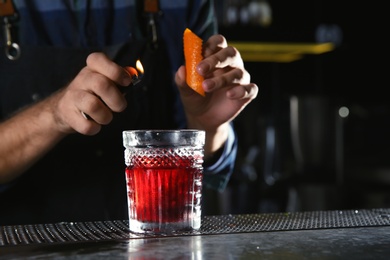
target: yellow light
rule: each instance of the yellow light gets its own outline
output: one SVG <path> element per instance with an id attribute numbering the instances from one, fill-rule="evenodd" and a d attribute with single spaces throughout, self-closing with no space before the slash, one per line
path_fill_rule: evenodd
<path id="1" fill-rule="evenodd" d="M 142 64 L 139 59 L 138 61 L 137 59 L 136 63 L 136 67 L 138 71 L 142 74 L 144 73 L 144 69 Z"/>

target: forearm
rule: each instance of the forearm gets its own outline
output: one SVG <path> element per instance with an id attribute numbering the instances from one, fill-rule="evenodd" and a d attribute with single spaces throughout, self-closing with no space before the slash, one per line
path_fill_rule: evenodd
<path id="1" fill-rule="evenodd" d="M 217 190 L 221 192 L 225 189 L 230 179 L 230 177 L 233 172 L 237 151 L 237 139 L 232 125 L 230 125 L 229 128 L 228 138 L 222 147 L 214 154 L 213 158 L 208 160 L 204 165 L 204 185 L 209 188 Z"/>
<path id="2" fill-rule="evenodd" d="M 204 148 L 205 161 L 207 161 L 211 159 L 214 155 L 217 152 L 223 147 L 228 137 L 229 125 L 228 123 L 221 125 L 218 129 L 211 131 L 206 131 L 206 140 Z"/>
<path id="3" fill-rule="evenodd" d="M 52 104 L 55 100 L 55 96 L 49 98 L 23 110 L 4 122 L 0 123 L 0 184 L 8 182 L 18 177 L 38 160 L 57 143 L 66 135 L 56 129 L 56 121 L 54 117 L 53 108 Z"/>
<path id="4" fill-rule="evenodd" d="M 196 120 L 191 120 L 188 116 L 187 120 L 187 124 L 188 128 L 199 129 L 204 130 L 206 134 L 204 149 L 204 160 L 207 161 L 211 159 L 217 151 L 221 149 L 224 145 L 228 137 L 229 129 L 229 124 L 228 122 L 221 125 L 215 128 L 211 128 L 209 127 L 207 128 L 201 124 L 196 122 Z"/>

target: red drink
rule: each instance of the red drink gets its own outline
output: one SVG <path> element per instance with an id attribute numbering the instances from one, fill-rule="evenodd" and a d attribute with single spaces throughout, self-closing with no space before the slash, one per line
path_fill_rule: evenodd
<path id="1" fill-rule="evenodd" d="M 129 208 L 129 219 L 137 221 L 137 225 L 141 225 L 143 230 L 149 230 L 155 232 L 162 228 L 166 229 L 170 225 L 176 225 L 175 231 L 177 229 L 177 225 L 181 225 L 185 231 L 189 227 L 193 226 L 192 222 L 197 220 L 201 213 L 201 208 L 202 168 L 199 167 L 196 159 L 190 156 L 181 157 L 162 153 L 162 156 L 146 157 L 148 156 L 135 156 L 131 159 L 135 164 L 126 168 L 126 173 Z"/>
<path id="2" fill-rule="evenodd" d="M 126 174 L 128 197 L 129 227 L 130 231 L 138 233 L 169 234 L 200 229 L 201 222 L 201 198 L 203 165 L 203 147 L 205 140 L 205 131 L 187 129 L 185 130 L 143 130 L 123 131 L 123 137 L 125 152 Z"/>

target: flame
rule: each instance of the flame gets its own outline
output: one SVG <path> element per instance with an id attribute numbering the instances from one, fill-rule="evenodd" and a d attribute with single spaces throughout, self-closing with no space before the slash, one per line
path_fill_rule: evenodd
<path id="1" fill-rule="evenodd" d="M 137 59 L 136 63 L 136 67 L 138 71 L 142 74 L 144 73 L 144 69 L 142 64 L 139 59 L 138 61 Z"/>

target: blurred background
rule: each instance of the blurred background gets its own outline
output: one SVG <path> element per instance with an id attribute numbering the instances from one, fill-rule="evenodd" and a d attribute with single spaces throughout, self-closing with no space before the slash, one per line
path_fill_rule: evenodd
<path id="1" fill-rule="evenodd" d="M 252 81 L 258 84 L 260 90 L 258 96 L 234 122 L 239 138 L 239 152 L 234 173 L 227 189 L 222 193 L 205 192 L 204 199 L 215 200 L 214 206 L 204 210 L 208 214 L 222 214 L 370 208 L 390 207 L 390 108 L 387 96 L 388 89 L 388 45 L 385 24 L 384 4 L 363 2 L 313 0 L 291 1 L 259 0 L 215 0 L 221 33 L 234 45 L 245 54 L 249 47 L 239 43 L 251 43 L 257 49 L 244 56 L 245 66 L 252 76 Z M 304 50 L 330 43 L 331 49 L 309 53 Z M 300 46 L 300 50 L 290 51 L 294 46 Z"/>

